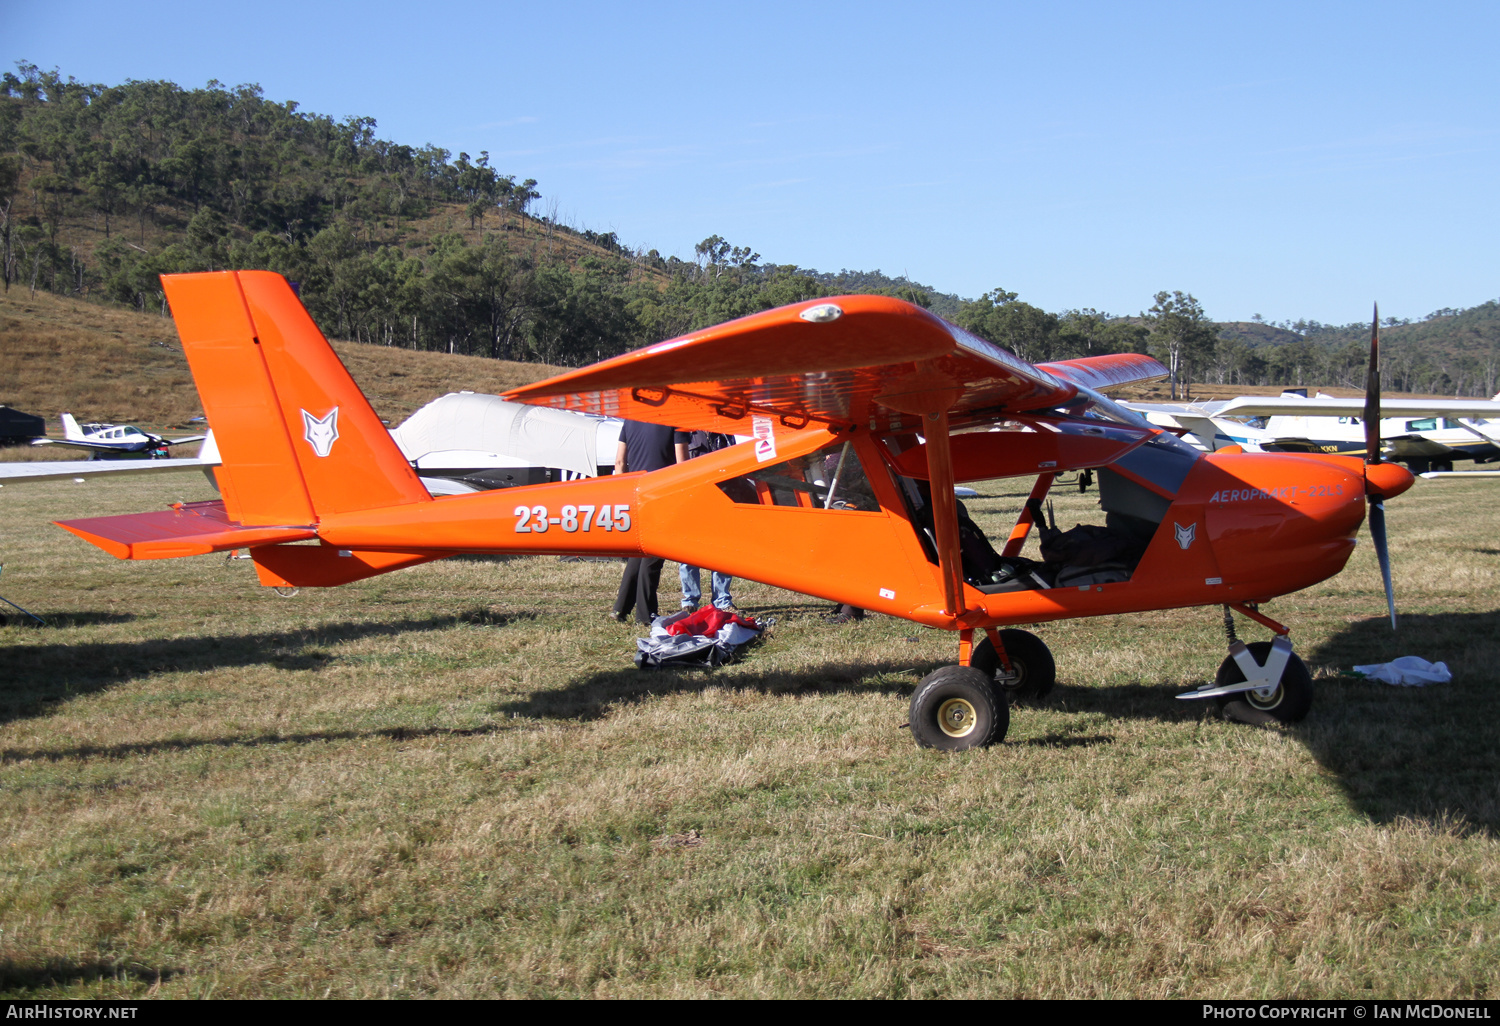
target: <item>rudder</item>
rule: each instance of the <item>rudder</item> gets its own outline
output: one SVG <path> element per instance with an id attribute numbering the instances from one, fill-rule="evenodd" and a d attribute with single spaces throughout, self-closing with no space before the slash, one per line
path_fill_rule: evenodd
<path id="1" fill-rule="evenodd" d="M 356 384 L 282 276 L 270 272 L 245 271 L 163 276 L 162 280 L 201 399 L 223 458 L 217 473 L 229 516 L 244 524 L 309 524 L 328 514 L 432 500 Z"/>

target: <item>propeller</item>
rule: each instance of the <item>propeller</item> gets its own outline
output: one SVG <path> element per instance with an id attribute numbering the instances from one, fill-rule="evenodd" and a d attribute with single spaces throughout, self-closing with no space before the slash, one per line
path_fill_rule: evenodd
<path id="1" fill-rule="evenodd" d="M 1381 571 L 1392 629 L 1396 629 L 1397 621 L 1385 522 L 1384 498 L 1379 479 L 1383 476 L 1377 471 L 1372 479 L 1371 470 L 1382 464 L 1380 429 L 1380 395 L 1378 302 L 1372 320 L 1369 365 L 1367 375 L 1364 415 L 1366 450 L 1366 488 L 1369 505 L 1368 523 Z"/>

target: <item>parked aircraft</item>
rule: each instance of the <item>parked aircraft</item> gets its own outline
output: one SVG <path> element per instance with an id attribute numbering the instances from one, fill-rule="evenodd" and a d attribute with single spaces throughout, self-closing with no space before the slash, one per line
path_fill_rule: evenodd
<path id="1" fill-rule="evenodd" d="M 445 395 L 423 407 L 390 433 L 431 494 L 459 494 L 496 488 L 574 479 L 611 472 L 621 421 L 507 402 L 497 396 L 463 392 Z M 0 484 L 105 477 L 201 469 L 206 471 L 220 464 L 218 450 L 210 430 L 196 458 L 0 463 Z"/>
<path id="2" fill-rule="evenodd" d="M 32 445 L 59 445 L 90 450 L 96 459 L 142 458 L 154 459 L 167 459 L 169 446 L 202 440 L 205 436 L 201 434 L 171 439 L 128 425 L 89 423 L 80 426 L 71 413 L 63 412 L 60 417 L 64 432 L 64 439 L 38 438 L 33 441 Z"/>
<path id="3" fill-rule="evenodd" d="M 1410 487 L 1413 476 L 1373 452 L 1368 462 L 1339 455 L 1202 453 L 1105 397 L 1104 389 L 1165 375 L 1151 357 L 1115 354 L 1033 366 L 913 305 L 886 296 L 851 296 L 804 302 L 732 321 L 517 389 L 508 398 L 530 404 L 751 436 L 746 442 L 662 470 L 433 498 L 283 279 L 269 272 L 220 272 L 163 277 L 183 345 L 222 452 L 222 500 L 177 505 L 165 511 L 60 522 L 60 526 L 121 558 L 152 559 L 248 548 L 265 586 L 333 586 L 460 553 L 502 552 L 664 557 L 956 632 L 958 660 L 924 677 L 911 701 L 910 726 L 918 744 L 959 751 L 1003 739 L 1009 719 L 1007 699 L 1040 696 L 1054 684 L 1053 656 L 1039 637 L 1007 625 L 1198 605 L 1222 606 L 1232 644 L 1214 682 L 1178 697 L 1216 699 L 1231 719 L 1298 721 L 1312 705 L 1312 679 L 1279 625 L 1260 605 L 1339 573 L 1352 553 L 1366 508 L 1394 622 L 1382 502 Z M 956 506 L 954 483 L 1025 475 L 1035 481 L 999 556 L 987 559 Z M 1043 528 L 1043 562 L 1019 556 L 1057 475 L 1087 468 L 1097 479 L 1106 522 L 1087 531 Z M 1235 638 L 1232 610 L 1272 630 L 1275 640 L 1247 645 Z M 1370 410 L 1378 409 L 1377 340 L 1372 328 Z"/>
<path id="4" fill-rule="evenodd" d="M 1321 395 L 1311 398 L 1291 391 L 1276 397 L 1243 396 L 1234 399 L 1193 404 L 1127 402 L 1123 404 L 1160 426 L 1185 430 L 1184 440 L 1208 452 L 1236 444 L 1246 451 L 1335 453 L 1361 457 L 1365 456 L 1364 399 Z M 1500 423 L 1490 423 L 1484 418 L 1500 418 L 1500 400 L 1381 399 L 1380 437 L 1383 457 L 1407 464 L 1412 471 L 1451 470 L 1453 461 L 1467 459 L 1485 463 L 1500 458 Z"/>
<path id="5" fill-rule="evenodd" d="M 430 494 L 454 494 L 588 477 L 612 473 L 621 420 L 509 402 L 497 396 L 462 391 L 440 397 L 416 412 L 391 433 L 404 456 L 416 468 Z"/>

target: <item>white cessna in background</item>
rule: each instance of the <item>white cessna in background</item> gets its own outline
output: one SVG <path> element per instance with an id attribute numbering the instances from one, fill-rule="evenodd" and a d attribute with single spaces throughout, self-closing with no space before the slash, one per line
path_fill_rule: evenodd
<path id="1" fill-rule="evenodd" d="M 1293 451 L 1364 456 L 1366 444 L 1362 422 L 1364 399 L 1285 392 L 1279 397 L 1242 396 L 1234 399 L 1194 403 L 1123 403 L 1159 426 L 1183 432 L 1184 440 L 1208 452 L 1236 444 L 1246 451 Z M 1454 459 L 1487 462 L 1500 459 L 1500 421 L 1499 397 L 1491 400 L 1459 399 L 1380 399 L 1382 457 L 1407 464 L 1414 471 L 1431 477 L 1451 472 Z M 1481 476 L 1500 476 L 1500 472 L 1480 471 Z"/>

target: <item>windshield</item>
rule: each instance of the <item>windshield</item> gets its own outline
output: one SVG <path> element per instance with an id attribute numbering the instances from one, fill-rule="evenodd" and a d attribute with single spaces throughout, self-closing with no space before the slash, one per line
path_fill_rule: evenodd
<path id="1" fill-rule="evenodd" d="M 1173 453 L 1180 457 L 1195 459 L 1202 455 L 1199 451 L 1170 432 L 1161 430 L 1147 420 L 1143 415 L 1122 406 L 1105 396 L 1085 388 L 1080 388 L 1079 395 L 1073 403 L 1062 410 L 1069 415 L 1110 422 L 1153 432 L 1153 436 L 1145 443 L 1158 451 Z"/>

